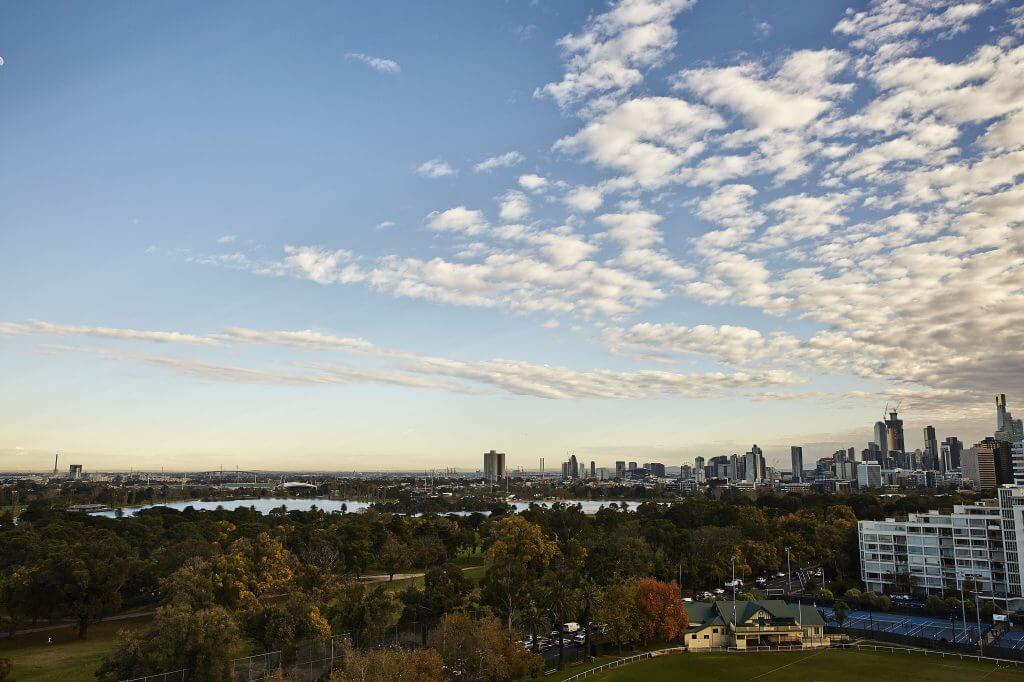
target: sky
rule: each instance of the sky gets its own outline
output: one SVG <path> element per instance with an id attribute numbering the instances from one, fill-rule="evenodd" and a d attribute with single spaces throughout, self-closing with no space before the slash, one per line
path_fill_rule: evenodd
<path id="1" fill-rule="evenodd" d="M 571 452 L 606 467 L 619 458 L 672 465 L 761 445 L 770 464 L 788 464 L 789 445 L 804 445 L 805 459 L 867 444 L 886 404 L 899 404 L 911 447 L 920 447 L 926 424 L 971 443 L 994 431 L 996 392 L 1024 414 L 1024 9 L 1019 2 L 884 0 L 879 2 L 690 0 L 382 2 L 3 3 L 0 9 L 0 470 L 46 470 L 57 453 L 90 469 L 421 470 L 444 467 L 479 469 L 484 450 L 504 450 L 511 468 L 535 469 L 541 456 L 551 471 Z"/>

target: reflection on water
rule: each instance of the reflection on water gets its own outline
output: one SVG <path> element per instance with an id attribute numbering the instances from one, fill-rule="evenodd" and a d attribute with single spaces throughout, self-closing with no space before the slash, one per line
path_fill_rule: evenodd
<path id="1" fill-rule="evenodd" d="M 288 510 L 308 511 L 314 508 L 328 512 L 360 512 L 369 508 L 370 503 L 365 501 L 324 499 L 261 498 L 257 499 L 223 500 L 203 501 L 199 500 L 183 501 L 124 508 L 124 516 L 131 516 L 143 509 L 160 506 L 181 510 L 191 507 L 197 510 L 215 510 L 219 508 L 230 510 L 250 507 L 261 513 L 266 513 L 283 506 Z M 596 513 L 601 507 L 613 504 L 626 504 L 629 509 L 633 509 L 640 503 L 633 501 L 562 500 L 567 504 L 580 505 L 584 513 Z M 527 502 L 513 502 L 516 513 L 527 509 L 531 503 Z M 115 511 L 105 511 L 94 514 L 111 518 L 117 516 Z M 555 501 L 539 501 L 533 503 L 546 507 Z M 450 512 L 464 517 L 475 512 Z"/>

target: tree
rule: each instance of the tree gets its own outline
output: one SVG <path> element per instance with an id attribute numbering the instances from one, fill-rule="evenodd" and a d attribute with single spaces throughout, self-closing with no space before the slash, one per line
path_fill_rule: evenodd
<path id="1" fill-rule="evenodd" d="M 549 563 L 558 553 L 558 545 L 545 537 L 540 527 L 519 516 L 503 517 L 492 524 L 490 535 L 490 545 L 487 552 L 489 564 L 482 586 L 483 598 L 505 616 L 507 628 L 511 629 L 518 607 L 529 600 L 530 589 L 541 576 Z"/>
<path id="2" fill-rule="evenodd" d="M 244 614 L 243 622 L 246 635 L 263 646 L 265 651 L 281 650 L 286 660 L 293 660 L 296 646 L 300 641 L 310 640 L 321 644 L 331 637 L 331 627 L 322 615 L 318 607 L 301 594 L 292 593 L 283 601 L 270 604 L 263 604 L 256 609 Z"/>
<path id="3" fill-rule="evenodd" d="M 410 567 L 411 561 L 409 550 L 392 534 L 388 533 L 386 538 L 380 549 L 378 561 L 380 565 L 389 576 L 389 581 L 393 580 L 395 574 Z"/>
<path id="4" fill-rule="evenodd" d="M 0 658 L 0 682 L 7 682 L 12 679 L 13 665 L 9 658 Z"/>
<path id="5" fill-rule="evenodd" d="M 16 567 L 0 575 L 0 612 L 7 617 L 9 629 L 9 636 L 13 636 L 19 626 L 32 612 L 33 606 L 32 589 L 35 572 L 34 568 L 28 567 Z"/>
<path id="6" fill-rule="evenodd" d="M 935 617 L 945 617 L 947 614 L 946 606 L 941 597 L 937 595 L 933 594 L 927 597 L 924 603 L 924 611 L 929 615 Z"/>
<path id="7" fill-rule="evenodd" d="M 553 571 L 549 575 L 545 584 L 544 595 L 545 604 L 550 611 L 557 634 L 558 642 L 558 670 L 564 670 L 564 641 L 565 623 L 572 619 L 578 611 L 579 603 L 571 574 Z"/>
<path id="8" fill-rule="evenodd" d="M 336 589 L 328 599 L 327 610 L 331 624 L 336 631 L 349 631 L 356 646 L 380 644 L 388 630 L 400 621 L 404 607 L 402 601 L 391 592 L 380 587 L 369 591 L 363 583 L 349 582 Z"/>
<path id="9" fill-rule="evenodd" d="M 343 667 L 331 675 L 330 682 L 439 682 L 444 679 L 443 662 L 438 652 L 433 649 L 396 649 L 350 650 L 345 652 Z"/>
<path id="10" fill-rule="evenodd" d="M 524 650 L 513 638 L 512 633 L 493 617 L 475 619 L 463 613 L 447 614 L 431 632 L 428 638 L 429 645 L 440 653 L 448 678 L 462 682 L 488 682 L 518 679 L 539 672 L 543 666 L 543 659 Z"/>
<path id="11" fill-rule="evenodd" d="M 231 676 L 230 664 L 234 648 L 238 642 L 238 630 L 234 620 L 224 608 L 217 606 L 194 611 L 186 603 L 160 607 L 150 626 L 140 630 L 121 630 L 116 649 L 105 657 L 97 673 L 98 679 L 112 682 L 175 670 L 187 670 L 190 679 L 220 682 L 229 680 Z"/>
<path id="12" fill-rule="evenodd" d="M 531 649 L 535 654 L 539 654 L 539 641 L 538 636 L 541 631 L 545 631 L 550 627 L 551 621 L 547 610 L 542 608 L 534 601 L 530 601 L 519 613 L 519 618 L 522 625 L 530 632 L 531 638 Z"/>
<path id="13" fill-rule="evenodd" d="M 637 581 L 634 589 L 636 606 L 643 623 L 643 634 L 646 640 L 659 639 L 665 641 L 676 640 L 688 626 L 689 622 L 678 584 L 658 581 L 650 578 L 645 578 Z"/>
<path id="14" fill-rule="evenodd" d="M 605 596 L 597 614 L 599 621 L 605 624 L 605 634 L 612 643 L 616 644 L 621 652 L 624 645 L 639 641 L 642 632 L 643 624 L 636 606 L 635 583 L 625 582 L 614 585 L 606 591 Z"/>
<path id="15" fill-rule="evenodd" d="M 128 573 L 127 551 L 124 543 L 111 533 L 84 533 L 80 540 L 71 545 L 60 545 L 52 548 L 43 568 L 52 590 L 56 590 L 61 604 L 78 621 L 78 638 L 85 638 L 89 624 L 104 616 L 114 613 L 121 605 L 121 588 L 125 583 Z"/>
<path id="16" fill-rule="evenodd" d="M 603 596 L 603 590 L 591 580 L 585 580 L 578 589 L 578 600 L 582 613 L 582 624 L 584 628 L 584 647 L 588 660 L 593 660 L 592 635 L 593 618 L 601 603 Z"/>
<path id="17" fill-rule="evenodd" d="M 851 610 L 848 604 L 844 600 L 839 600 L 834 603 L 833 607 L 834 617 L 838 625 L 841 627 L 846 620 L 850 610 Z"/>

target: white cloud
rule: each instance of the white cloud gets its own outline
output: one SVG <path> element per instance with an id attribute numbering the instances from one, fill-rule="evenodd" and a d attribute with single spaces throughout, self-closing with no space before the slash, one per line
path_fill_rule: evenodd
<path id="1" fill-rule="evenodd" d="M 532 192 L 542 191 L 548 186 L 548 180 L 541 176 L 534 174 L 524 174 L 519 177 L 518 181 L 520 186 L 525 189 Z"/>
<path id="2" fill-rule="evenodd" d="M 440 212 L 433 212 L 426 217 L 429 228 L 439 232 L 456 232 L 471 235 L 479 234 L 487 228 L 487 224 L 482 212 L 478 210 L 469 209 L 464 206 L 459 206 Z"/>
<path id="3" fill-rule="evenodd" d="M 380 222 L 376 225 L 376 229 L 381 230 L 385 230 L 395 226 L 397 224 L 393 221 L 388 220 Z"/>
<path id="4" fill-rule="evenodd" d="M 566 63 L 566 71 L 561 81 L 549 83 L 536 91 L 537 96 L 546 95 L 552 97 L 560 106 L 565 107 L 596 94 L 618 94 L 640 83 L 643 79 L 642 70 L 660 63 L 675 46 L 676 32 L 672 25 L 676 17 L 694 4 L 694 0 L 620 0 L 611 5 L 608 11 L 591 19 L 581 33 L 567 35 L 559 41 Z"/>
<path id="5" fill-rule="evenodd" d="M 437 178 L 456 175 L 457 171 L 451 167 L 448 163 L 440 159 L 432 159 L 423 163 L 416 168 L 416 173 L 424 177 Z"/>
<path id="6" fill-rule="evenodd" d="M 369 66 L 375 70 L 385 73 L 399 73 L 401 70 L 400 66 L 396 61 L 389 59 L 371 56 L 366 54 L 353 52 L 346 54 L 346 58 L 360 62 Z"/>
<path id="7" fill-rule="evenodd" d="M 351 262 L 354 254 L 344 249 L 331 250 L 313 246 L 289 246 L 285 247 L 285 256 L 283 264 L 286 269 L 303 278 L 320 284 L 345 283 L 360 281 L 365 278 L 358 266 Z"/>
<path id="8" fill-rule="evenodd" d="M 215 240 L 219 244 L 225 244 L 232 243 L 236 241 L 237 237 L 236 235 L 224 235 Z"/>
<path id="9" fill-rule="evenodd" d="M 600 116 L 574 135 L 562 138 L 555 143 L 554 150 L 584 153 L 585 157 L 601 166 L 623 171 L 641 187 L 656 187 L 669 183 L 685 162 L 703 151 L 702 136 L 709 131 L 721 128 L 724 124 L 720 116 L 706 107 L 672 97 L 647 97 L 628 101 Z"/>
<path id="10" fill-rule="evenodd" d="M 613 327 L 604 333 L 605 342 L 615 351 L 627 348 L 673 353 L 708 355 L 721 359 L 731 364 L 743 364 L 792 350 L 799 345 L 799 340 L 788 334 L 780 333 L 765 337 L 760 331 L 746 327 L 729 325 L 699 325 L 690 327 L 673 324 L 640 323 L 626 329 Z"/>
<path id="11" fill-rule="evenodd" d="M 514 190 L 510 190 L 503 195 L 500 200 L 500 218 L 504 221 L 510 222 L 521 220 L 530 214 L 530 208 L 529 199 L 522 192 Z"/>
<path id="12" fill-rule="evenodd" d="M 479 163 L 474 166 L 475 172 L 487 172 L 499 168 L 511 167 L 520 163 L 524 160 L 523 155 L 516 151 L 512 151 L 507 153 L 496 156 L 490 157 Z"/>
<path id="13" fill-rule="evenodd" d="M 567 192 L 563 199 L 564 203 L 575 211 L 586 213 L 593 212 L 603 204 L 603 196 L 601 190 L 595 187 L 579 186 Z"/>

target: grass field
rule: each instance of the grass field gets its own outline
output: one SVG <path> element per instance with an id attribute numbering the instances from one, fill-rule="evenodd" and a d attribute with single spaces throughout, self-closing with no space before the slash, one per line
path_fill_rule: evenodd
<path id="1" fill-rule="evenodd" d="M 75 626 L 49 631 L 19 635 L 13 638 L 0 639 L 0 657 L 10 658 L 14 664 L 13 677 L 14 682 L 78 682 L 95 681 L 94 673 L 104 655 L 114 648 L 116 633 L 121 629 L 139 627 L 147 623 L 149 618 L 143 618 L 99 623 L 90 626 L 87 640 L 76 640 L 77 631 Z M 48 637 L 53 637 L 53 643 L 47 644 Z"/>
<path id="2" fill-rule="evenodd" d="M 1024 680 L 1024 668 L 1004 668 L 991 664 L 928 655 L 825 649 L 817 651 L 786 653 L 701 653 L 669 655 L 629 665 L 586 679 L 595 682 L 675 682 L 680 679 L 697 680 L 770 680 L 776 682 L 874 682 L 884 680 L 897 680 L 901 682 L 969 682 L 973 681 L 998 682 Z"/>

